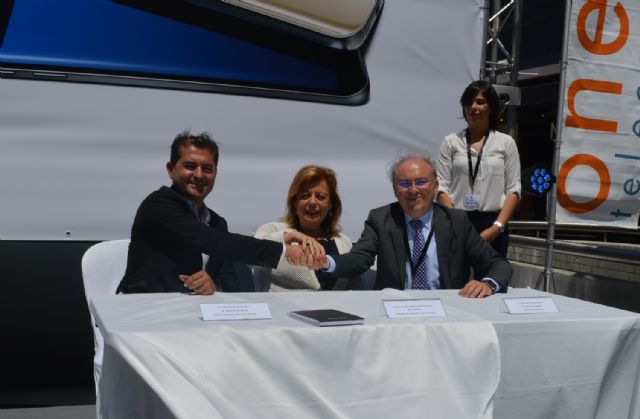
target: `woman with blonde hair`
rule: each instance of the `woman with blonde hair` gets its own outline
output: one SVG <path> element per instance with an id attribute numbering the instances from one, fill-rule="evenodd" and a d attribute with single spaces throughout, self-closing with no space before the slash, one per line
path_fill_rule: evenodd
<path id="1" fill-rule="evenodd" d="M 255 238 L 268 239 L 281 242 L 285 231 L 297 230 L 315 239 L 324 247 L 327 254 L 341 254 L 349 251 L 352 246 L 351 240 L 340 231 L 339 222 L 342 210 L 342 204 L 337 191 L 337 179 L 334 171 L 326 167 L 311 165 L 300 169 L 295 176 L 288 190 L 285 216 L 278 222 L 273 222 L 262 225 L 255 234 Z M 256 291 L 309 290 L 328 290 L 349 289 L 352 285 L 348 279 L 335 279 L 331 274 L 319 271 L 315 272 L 304 267 L 294 266 L 283 262 L 276 269 L 256 267 Z"/>

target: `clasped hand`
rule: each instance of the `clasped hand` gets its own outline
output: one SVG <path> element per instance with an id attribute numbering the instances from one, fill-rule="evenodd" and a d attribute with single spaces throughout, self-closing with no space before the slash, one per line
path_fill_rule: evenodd
<path id="1" fill-rule="evenodd" d="M 191 293 L 194 293 L 200 295 L 210 295 L 215 293 L 218 289 L 213 280 L 205 270 L 201 270 L 191 275 L 178 275 L 179 279 L 184 283 L 184 287 L 189 289 Z"/>
<path id="2" fill-rule="evenodd" d="M 284 241 L 286 245 L 286 251 L 285 255 L 289 263 L 294 265 L 305 266 L 310 269 L 315 270 L 320 269 L 326 259 L 324 247 L 314 239 L 300 232 L 294 230 L 284 233 Z"/>

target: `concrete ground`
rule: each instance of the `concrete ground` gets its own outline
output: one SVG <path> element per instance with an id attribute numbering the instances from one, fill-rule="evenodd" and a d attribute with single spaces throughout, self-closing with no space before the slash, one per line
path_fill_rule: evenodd
<path id="1" fill-rule="evenodd" d="M 27 408 L 0 408 L 0 419 L 96 419 L 96 409 L 95 405 L 80 405 L 78 406 L 61 406 L 49 407 Z"/>

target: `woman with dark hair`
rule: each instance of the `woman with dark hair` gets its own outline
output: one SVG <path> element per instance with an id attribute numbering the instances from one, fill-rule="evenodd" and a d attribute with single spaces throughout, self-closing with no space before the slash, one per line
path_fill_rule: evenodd
<path id="1" fill-rule="evenodd" d="M 349 251 L 352 246 L 351 240 L 341 232 L 338 224 L 343 206 L 337 191 L 337 181 L 334 170 L 314 165 L 301 168 L 295 176 L 290 186 L 287 197 L 287 212 L 280 222 L 273 222 L 262 225 L 255 234 L 256 238 L 282 241 L 284 233 L 293 230 L 297 230 L 317 240 L 325 249 L 326 254 L 341 254 Z M 282 261 L 276 269 L 256 267 L 256 290 L 280 291 L 289 289 L 310 290 L 327 290 L 348 289 L 350 280 L 345 279 L 334 279 L 331 274 L 319 271 L 315 272 L 304 267 L 294 266 Z"/>
<path id="2" fill-rule="evenodd" d="M 488 81 L 473 81 L 465 90 L 460 99 L 463 117 L 467 123 L 466 129 L 448 135 L 444 138 L 436 163 L 436 169 L 439 182 L 438 203 L 451 208 L 455 207 L 465 210 L 474 226 L 483 238 L 492 245 L 497 252 L 506 258 L 508 247 L 508 233 L 507 224 L 513 215 L 521 195 L 520 162 L 517 147 L 513 138 L 497 131 L 499 108 L 498 94 Z"/>

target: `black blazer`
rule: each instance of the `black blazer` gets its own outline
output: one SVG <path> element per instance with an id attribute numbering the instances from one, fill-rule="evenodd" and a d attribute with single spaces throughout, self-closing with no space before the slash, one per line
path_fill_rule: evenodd
<path id="1" fill-rule="evenodd" d="M 442 289 L 460 289 L 468 282 L 467 266 L 471 265 L 477 275 L 489 277 L 501 284 L 501 291 L 505 291 L 512 274 L 512 267 L 507 261 L 497 254 L 487 242 L 481 238 L 470 222 L 464 211 L 455 209 L 449 209 L 434 203 L 433 210 L 433 221 Z M 374 289 L 392 288 L 405 289 L 408 241 L 404 213 L 399 204 L 396 202 L 370 211 L 361 236 L 349 253 L 333 256 L 336 263 L 335 275 L 339 277 L 351 277 L 362 274 L 372 266 L 377 255 L 377 274 Z"/>
<path id="2" fill-rule="evenodd" d="M 233 262 L 276 267 L 282 252 L 282 244 L 266 240 L 261 240 L 228 232 L 226 221 L 212 210 L 209 225 L 202 223 L 191 210 L 183 196 L 173 189 L 164 186 L 150 194 L 141 204 L 136 214 L 132 228 L 126 272 L 118 288 L 118 292 L 129 293 L 158 292 L 184 292 L 188 291 L 178 277 L 179 274 L 190 275 L 202 269 L 202 253 L 210 255 L 206 270 L 223 291 L 252 290 L 252 286 L 247 290 L 248 284 L 238 284 L 235 278 L 243 268 Z M 244 267 L 244 280 L 248 281 L 246 267 Z"/>

